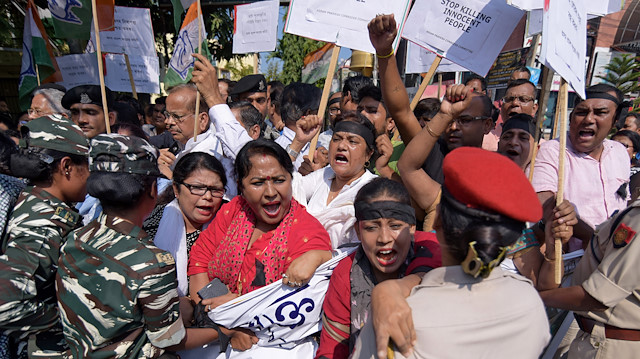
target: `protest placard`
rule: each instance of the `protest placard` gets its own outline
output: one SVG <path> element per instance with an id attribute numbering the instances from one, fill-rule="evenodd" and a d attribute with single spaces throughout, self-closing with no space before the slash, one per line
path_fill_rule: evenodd
<path id="1" fill-rule="evenodd" d="M 409 40 L 446 58 L 482 76 L 486 75 L 495 59 L 525 12 L 509 5 L 503 0 L 438 0 L 437 3 L 431 0 L 417 0 L 407 19 L 402 36 Z"/>
<path id="2" fill-rule="evenodd" d="M 99 84 L 97 59 L 95 54 L 76 54 L 57 57 L 55 58 L 62 74 L 62 82 L 58 82 L 67 89 L 70 89 L 76 86 L 83 85 L 95 85 Z"/>
<path id="3" fill-rule="evenodd" d="M 624 5 L 625 0 L 600 0 L 598 1 L 582 1 L 586 6 L 586 10 L 588 15 L 602 16 L 622 10 Z M 520 8 L 520 9 L 530 11 L 536 9 L 542 9 L 544 6 L 545 0 L 507 0 L 507 4 Z"/>
<path id="4" fill-rule="evenodd" d="M 576 93 L 585 99 L 586 35 L 586 23 L 587 19 L 586 6 L 582 1 L 574 0 L 555 0 L 549 3 L 549 8 L 544 10 L 542 46 L 539 61 L 551 68 L 569 83 Z"/>
<path id="5" fill-rule="evenodd" d="M 501 53 L 496 59 L 486 77 L 488 88 L 506 88 L 511 75 L 518 68 L 525 66 L 531 50 L 531 47 L 530 47 L 520 49 Z"/>
<path id="6" fill-rule="evenodd" d="M 407 47 L 406 68 L 405 72 L 410 74 L 413 73 L 426 73 L 437 56 L 436 54 L 421 47 L 409 41 Z M 464 72 L 468 70 L 463 67 L 443 58 L 438 67 L 438 72 Z"/>
<path id="7" fill-rule="evenodd" d="M 233 45 L 232 52 L 235 54 L 272 51 L 275 50 L 277 38 L 277 29 L 279 13 L 279 0 L 271 0 L 257 2 L 250 4 L 235 6 Z"/>
<path id="8" fill-rule="evenodd" d="M 159 62 L 157 57 L 137 56 L 130 56 L 129 59 L 137 93 L 160 93 L 159 80 Z M 132 92 L 132 88 L 129 77 L 124 55 L 120 54 L 107 54 L 105 63 L 107 72 L 106 80 L 106 84 L 112 91 Z"/>
<path id="9" fill-rule="evenodd" d="M 410 0 L 397 0 L 393 1 L 381 0 L 369 0 L 365 1 L 355 0 L 292 0 L 290 5 L 285 28 L 285 32 L 322 41 L 335 43 L 339 46 L 371 53 L 376 52 L 369 40 L 367 25 L 378 13 L 394 14 L 398 28 L 398 33 L 402 33 L 402 28 L 409 10 Z M 394 50 L 398 48 L 399 36 L 394 42 Z"/>
<path id="10" fill-rule="evenodd" d="M 156 56 L 155 43 L 150 14 L 150 9 L 146 8 L 140 8 L 116 6 L 114 13 L 115 30 L 108 32 L 100 32 L 101 46 L 103 52 L 118 53 L 126 53 L 130 55 L 152 56 Z M 95 34 L 92 29 L 91 36 L 91 40 L 87 46 L 87 52 L 94 52 L 95 48 L 94 44 L 95 38 Z"/>

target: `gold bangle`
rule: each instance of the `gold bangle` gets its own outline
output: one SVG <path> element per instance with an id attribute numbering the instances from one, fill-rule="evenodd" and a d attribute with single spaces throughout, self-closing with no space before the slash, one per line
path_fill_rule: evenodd
<path id="1" fill-rule="evenodd" d="M 393 48 L 390 53 L 387 55 L 380 55 L 376 53 L 376 56 L 381 59 L 384 59 L 389 58 L 394 55 L 394 53 Z"/>
<path id="2" fill-rule="evenodd" d="M 435 138 L 439 138 L 440 136 L 440 135 L 435 133 L 429 126 L 430 125 L 426 124 L 425 127 L 430 135 L 434 137 Z"/>

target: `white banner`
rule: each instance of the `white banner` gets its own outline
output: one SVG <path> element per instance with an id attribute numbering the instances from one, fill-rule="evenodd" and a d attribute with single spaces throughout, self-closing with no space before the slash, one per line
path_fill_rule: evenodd
<path id="1" fill-rule="evenodd" d="M 232 53 L 237 54 L 259 52 L 267 52 L 275 50 L 277 38 L 277 28 L 279 17 L 279 0 L 273 0 L 271 1 L 262 1 L 244 5 L 239 5 L 235 7 L 235 32 L 233 36 L 233 46 Z"/>
<path id="2" fill-rule="evenodd" d="M 402 25 L 406 18 L 410 4 L 410 0 L 365 0 L 291 0 L 285 28 L 285 32 L 322 41 L 335 43 L 339 46 L 371 53 L 376 52 L 369 40 L 367 25 L 378 13 L 394 14 L 398 28 L 398 33 L 402 33 Z M 394 43 L 394 50 L 398 48 L 399 36 Z"/>
<path id="3" fill-rule="evenodd" d="M 406 64 L 406 73 L 427 73 L 436 57 L 436 54 L 432 52 L 422 48 L 414 43 L 408 41 Z M 446 59 L 442 59 L 437 69 L 437 72 L 464 72 L 468 70 L 463 67 L 452 62 Z"/>
<path id="4" fill-rule="evenodd" d="M 115 6 L 114 17 L 115 31 L 100 32 L 101 46 L 101 51 L 113 53 L 126 53 L 129 55 L 156 56 L 155 41 L 151 22 L 150 9 L 146 8 L 142 8 Z M 95 52 L 95 35 L 92 25 L 91 39 L 87 47 L 87 52 Z"/>
<path id="5" fill-rule="evenodd" d="M 159 63 L 157 57 L 137 56 L 129 56 L 129 59 L 136 88 L 137 93 L 160 93 L 159 78 Z M 105 64 L 106 64 L 107 74 L 105 81 L 107 86 L 113 91 L 132 92 L 132 90 L 124 55 L 120 54 L 107 54 Z"/>
<path id="6" fill-rule="evenodd" d="M 497 56 L 525 12 L 510 6 L 502 0 L 440 0 L 436 3 L 432 0 L 417 0 L 408 16 L 402 36 L 409 40 L 442 56 L 480 75 L 485 76 L 491 67 Z"/>
<path id="7" fill-rule="evenodd" d="M 586 10 L 588 15 L 602 16 L 623 10 L 625 0 L 591 0 L 589 1 L 580 1 L 586 5 Z M 507 0 L 507 3 L 524 10 L 543 9 L 545 0 Z"/>
<path id="8" fill-rule="evenodd" d="M 99 75 L 97 71 L 97 58 L 95 53 L 91 53 L 87 54 L 78 54 L 68 55 L 60 57 L 55 57 L 62 74 L 63 81 L 59 83 L 64 86 L 67 90 L 80 85 L 99 85 Z"/>
<path id="9" fill-rule="evenodd" d="M 543 34 L 540 61 L 551 68 L 568 82 L 577 94 L 585 98 L 586 45 L 586 26 L 587 16 L 585 4 L 580 0 L 555 0 L 550 3 L 549 9 L 544 11 L 543 26 Z"/>

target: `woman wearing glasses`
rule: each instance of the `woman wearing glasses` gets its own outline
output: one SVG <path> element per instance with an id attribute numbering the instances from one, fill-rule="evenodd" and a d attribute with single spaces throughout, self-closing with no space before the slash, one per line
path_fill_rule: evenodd
<path id="1" fill-rule="evenodd" d="M 188 295 L 187 267 L 189 254 L 192 246 L 200 234 L 204 230 L 214 217 L 222 204 L 227 181 L 224 170 L 220 162 L 214 157 L 206 153 L 194 152 L 183 156 L 177 163 L 173 173 L 173 185 L 163 197 L 175 197 L 169 203 L 160 199 L 159 203 L 164 203 L 157 206 L 145 222 L 144 229 L 153 238 L 156 246 L 171 253 L 176 262 L 179 295 L 184 296 Z"/>

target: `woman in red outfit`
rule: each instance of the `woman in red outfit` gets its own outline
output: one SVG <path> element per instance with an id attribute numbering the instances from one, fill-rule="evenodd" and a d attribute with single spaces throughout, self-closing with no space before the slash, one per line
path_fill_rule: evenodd
<path id="1" fill-rule="evenodd" d="M 355 198 L 356 232 L 361 243 L 358 249 L 353 254 L 341 261 L 333 272 L 323 306 L 323 326 L 319 347 L 316 353 L 316 358 L 347 358 L 352 351 L 357 337 L 368 316 L 371 292 L 375 285 L 388 279 L 397 279 L 406 275 L 419 272 L 426 272 L 441 265 L 440 250 L 434 233 L 415 232 L 415 212 L 411 206 L 409 194 L 401 184 L 384 178 L 377 178 L 362 187 Z"/>
<path id="2" fill-rule="evenodd" d="M 293 165 L 285 150 L 273 142 L 259 139 L 246 144 L 236 158 L 235 167 L 240 195 L 221 207 L 212 223 L 201 234 L 191 250 L 188 269 L 190 298 L 196 303 L 200 302 L 198 291 L 215 278 L 219 279 L 229 288 L 229 294 L 201 301 L 209 310 L 230 300 L 281 279 L 285 276 L 284 285 L 301 286 L 309 280 L 318 266 L 331 258 L 331 243 L 325 228 L 299 204 L 293 199 L 291 185 Z M 240 330 L 227 332 L 233 349 L 242 350 L 250 348 L 258 340 L 255 336 Z"/>

